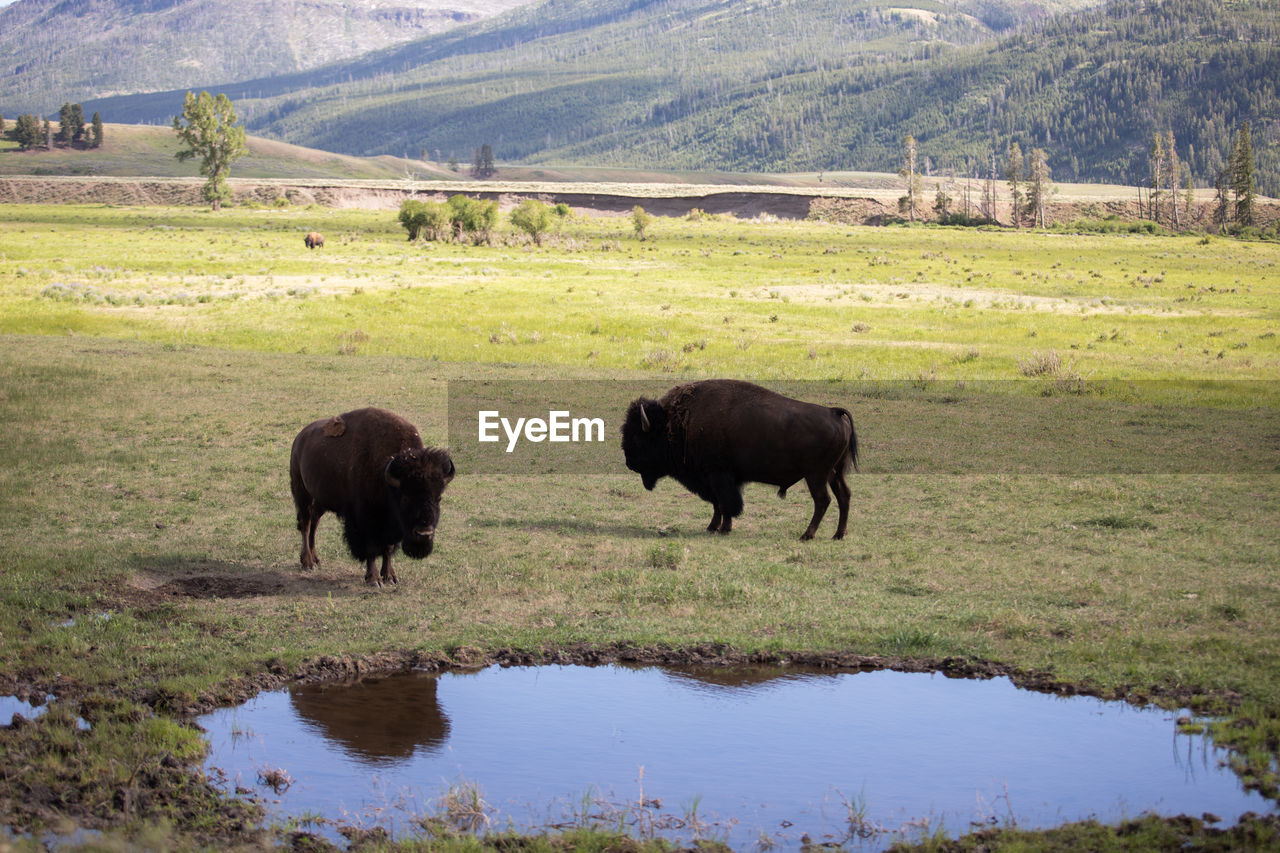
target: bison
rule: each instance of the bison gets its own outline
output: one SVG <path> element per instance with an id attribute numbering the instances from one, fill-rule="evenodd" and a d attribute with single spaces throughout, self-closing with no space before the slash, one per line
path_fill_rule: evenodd
<path id="1" fill-rule="evenodd" d="M 779 497 L 784 497 L 788 488 L 803 479 L 814 501 L 814 513 L 801 539 L 812 539 L 829 505 L 828 484 L 835 493 L 840 515 L 834 539 L 845 536 L 851 491 L 844 476 L 851 465 L 856 471 L 858 456 L 857 437 L 849 410 L 795 400 L 749 382 L 734 380 L 707 380 L 676 386 L 658 400 L 638 398 L 630 404 L 620 433 L 627 467 L 641 475 L 644 487 L 652 491 L 661 477 L 670 476 L 714 507 L 708 532 L 730 533 L 733 519 L 744 509 L 741 490 L 745 482 L 760 482 L 778 487 Z"/>
<path id="2" fill-rule="evenodd" d="M 392 565 L 392 555 L 398 545 L 409 558 L 422 559 L 431 553 L 440 513 L 441 494 L 455 475 L 455 467 L 447 450 L 425 447 L 416 428 L 404 418 L 383 409 L 365 408 L 313 422 L 300 431 L 293 442 L 290 460 L 290 485 L 297 513 L 297 526 L 302 535 L 301 566 L 305 570 L 318 566 L 315 543 L 316 527 L 326 511 L 335 513 L 343 519 L 345 541 L 353 557 L 366 562 L 365 582 L 369 584 L 399 583 Z M 382 558 L 380 580 L 373 567 L 378 556 Z"/>
<path id="3" fill-rule="evenodd" d="M 322 234 L 313 231 L 305 234 L 304 242 L 308 249 L 314 249 L 324 246 L 324 238 Z"/>

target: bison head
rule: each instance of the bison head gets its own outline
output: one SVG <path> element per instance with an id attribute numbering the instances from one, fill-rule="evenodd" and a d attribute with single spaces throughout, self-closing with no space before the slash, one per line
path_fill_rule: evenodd
<path id="1" fill-rule="evenodd" d="M 404 535 L 400 545 L 407 556 L 418 559 L 425 558 L 431 553 L 440 513 L 440 500 L 445 487 L 454 477 L 455 467 L 447 451 L 435 448 L 404 449 L 392 457 L 385 468 L 384 477 L 389 488 L 397 517 Z"/>
<path id="2" fill-rule="evenodd" d="M 667 418 L 666 412 L 660 403 L 652 399 L 638 398 L 631 403 L 621 428 L 623 449 L 627 467 L 641 475 L 643 484 L 647 490 L 653 490 L 658 480 L 670 473 L 668 469 L 668 440 L 666 428 Z"/>

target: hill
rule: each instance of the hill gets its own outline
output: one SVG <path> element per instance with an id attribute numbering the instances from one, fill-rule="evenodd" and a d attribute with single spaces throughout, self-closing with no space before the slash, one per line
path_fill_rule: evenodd
<path id="1" fill-rule="evenodd" d="M 1011 143 L 1046 150 L 1055 180 L 1146 183 L 1151 134 L 1171 130 L 1198 186 L 1209 186 L 1225 163 L 1239 122 L 1253 122 L 1260 191 L 1280 196 L 1280 28 L 1272 0 L 1113 0 L 1104 7 L 1080 2 L 1070 6 L 915 0 L 889 5 L 879 0 L 548 0 L 541 4 L 313 72 L 226 86 L 251 131 L 328 150 L 469 161 L 478 145 L 489 143 L 500 161 L 545 165 L 580 164 L 634 168 L 768 172 L 898 169 L 902 137 L 914 135 L 927 173 L 984 174 Z M 94 103 L 111 119 L 145 122 L 176 113 L 181 91 Z"/>
<path id="2" fill-rule="evenodd" d="M 468 164 L 479 145 L 490 144 L 498 161 L 544 167 L 577 166 L 657 170 L 754 172 L 897 171 L 903 136 L 915 136 L 925 174 L 1003 175 L 1003 154 L 1011 143 L 1045 150 L 1055 180 L 1146 184 L 1152 134 L 1173 131 L 1180 156 L 1198 186 L 1210 187 L 1228 159 L 1234 133 L 1242 121 L 1252 122 L 1258 189 L 1266 195 L 1280 196 L 1280 26 L 1272 0 L 1144 0 L 1012 2 L 981 0 L 548 0 L 338 64 L 223 86 L 251 132 L 326 150 Z M 184 89 L 83 102 L 112 121 L 167 123 L 179 110 Z"/>
<path id="3" fill-rule="evenodd" d="M 287 74 L 345 60 L 505 11 L 529 0 L 309 0 L 300 3 L 263 0 L 21 0 L 0 9 L 0 56 L 5 57 L 0 76 L 0 114 L 55 113 L 62 102 L 177 88 L 202 87 L 259 76 Z"/>
<path id="4" fill-rule="evenodd" d="M 178 139 L 170 128 L 105 123 L 103 148 L 90 150 L 59 148 L 52 150 L 18 151 L 15 146 L 0 147 L 0 175 L 136 177 L 195 177 L 198 173 L 196 164 L 177 162 Z M 234 174 L 241 178 L 395 180 L 404 178 L 427 179 L 455 176 L 422 163 L 410 163 L 391 157 L 357 157 L 321 151 L 265 138 L 251 136 L 247 138 L 248 153 L 233 165 Z"/>

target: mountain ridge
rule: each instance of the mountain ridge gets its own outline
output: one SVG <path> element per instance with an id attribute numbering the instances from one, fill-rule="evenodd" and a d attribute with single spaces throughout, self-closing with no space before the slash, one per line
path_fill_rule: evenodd
<path id="1" fill-rule="evenodd" d="M 438 34 L 369 52 L 350 61 L 222 86 L 252 133 L 342 153 L 470 162 L 475 148 L 488 143 L 500 161 L 546 166 L 561 164 L 723 171 L 897 170 L 904 135 L 916 137 L 925 173 L 988 174 L 1010 144 L 1045 150 L 1056 179 L 1143 184 L 1152 134 L 1171 131 L 1197 186 L 1209 186 L 1228 160 L 1233 133 L 1242 121 L 1253 121 L 1259 187 L 1280 196 L 1280 20 L 1267 0 L 1127 0 L 1018 3 L 984 0 L 544 0 Z M 166 123 L 179 111 L 183 89 L 84 102 L 113 121 Z"/>

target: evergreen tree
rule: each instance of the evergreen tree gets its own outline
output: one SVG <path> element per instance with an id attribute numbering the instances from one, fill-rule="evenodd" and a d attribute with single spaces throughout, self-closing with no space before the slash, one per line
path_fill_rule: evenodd
<path id="1" fill-rule="evenodd" d="M 1043 149 L 1036 148 L 1031 152 L 1027 175 L 1028 185 L 1027 198 L 1034 225 L 1042 228 L 1046 227 L 1046 211 L 1048 198 L 1052 192 L 1050 177 L 1050 168 L 1047 163 L 1047 155 Z"/>
<path id="2" fill-rule="evenodd" d="M 1013 141 L 1007 150 L 1005 168 L 1005 178 L 1009 185 L 1012 203 L 1012 220 L 1016 227 L 1021 227 L 1022 209 L 1022 195 L 1020 189 L 1024 165 L 1024 160 L 1019 144 Z"/>
<path id="3" fill-rule="evenodd" d="M 914 136 L 908 135 L 902 140 L 902 159 L 898 174 L 906 181 L 906 194 L 899 202 L 899 210 L 907 214 L 910 221 L 915 222 L 919 196 L 921 192 L 921 179 L 917 169 L 917 161 L 918 147 Z"/>
<path id="4" fill-rule="evenodd" d="M 43 134 L 45 142 L 45 147 L 48 151 L 53 149 L 53 142 L 54 136 L 51 121 L 46 117 L 43 121 Z"/>
<path id="5" fill-rule="evenodd" d="M 1254 222 L 1254 207 L 1255 189 L 1254 176 L 1255 164 L 1250 135 L 1250 125 L 1248 121 L 1243 121 L 1239 128 L 1230 161 L 1230 187 L 1234 202 L 1234 221 L 1241 226 L 1251 226 Z"/>
<path id="6" fill-rule="evenodd" d="M 496 172 L 492 150 L 491 146 L 486 143 L 476 150 L 473 162 L 472 173 L 473 177 L 480 179 L 487 179 L 493 176 Z"/>
<path id="7" fill-rule="evenodd" d="M 183 146 L 175 155 L 179 161 L 200 158 L 200 173 L 208 179 L 202 194 L 215 211 L 219 210 L 222 202 L 231 198 L 231 192 L 226 182 L 232 162 L 247 152 L 244 127 L 236 125 L 237 117 L 230 101 L 224 93 L 215 98 L 203 90 L 198 97 L 188 90 L 184 99 L 183 114 L 173 119 L 173 128 Z"/>
<path id="8" fill-rule="evenodd" d="M 29 150 L 39 146 L 41 139 L 41 130 L 39 120 L 34 114 L 21 114 L 16 121 L 13 133 L 13 137 L 22 150 Z"/>
<path id="9" fill-rule="evenodd" d="M 997 171 L 995 151 L 989 153 L 988 172 L 983 188 L 982 206 L 982 215 L 993 223 L 997 221 L 996 179 Z"/>
<path id="10" fill-rule="evenodd" d="M 1220 233 L 1225 233 L 1230 211 L 1229 193 L 1228 189 L 1230 181 L 1226 170 L 1219 172 L 1214 184 L 1215 194 L 1215 201 L 1212 216 L 1212 222 L 1217 226 Z"/>
<path id="11" fill-rule="evenodd" d="M 1179 184 L 1182 172 L 1182 166 L 1176 150 L 1174 135 L 1171 129 L 1166 131 L 1166 141 L 1165 146 L 1167 162 L 1167 176 L 1171 210 L 1171 223 L 1176 228 L 1180 228 L 1181 220 L 1179 212 L 1178 197 Z"/>
<path id="12" fill-rule="evenodd" d="M 1193 207 L 1195 199 L 1195 192 L 1192 173 L 1189 165 L 1184 163 L 1182 167 L 1183 171 L 1183 208 L 1190 224 L 1193 213 Z"/>
<path id="13" fill-rule="evenodd" d="M 63 144 L 70 145 L 83 139 L 85 128 L 82 105 L 78 104 L 64 103 L 59 114 L 59 125 L 58 138 Z"/>
<path id="14" fill-rule="evenodd" d="M 91 147 L 96 149 L 102 146 L 104 139 L 104 127 L 99 112 L 95 111 L 92 118 L 91 129 Z"/>
<path id="15" fill-rule="evenodd" d="M 1159 223 L 1161 196 L 1165 180 L 1165 169 L 1167 160 L 1164 135 L 1158 132 L 1153 134 L 1149 157 L 1151 168 L 1149 206 L 1148 217 Z"/>

